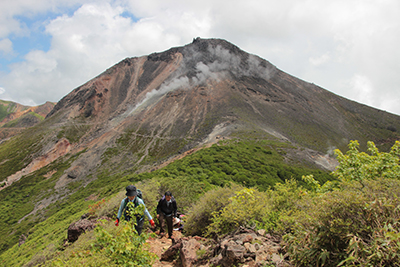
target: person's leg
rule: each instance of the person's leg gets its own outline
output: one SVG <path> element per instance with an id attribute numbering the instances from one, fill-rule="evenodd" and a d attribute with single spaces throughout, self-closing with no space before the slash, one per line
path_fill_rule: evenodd
<path id="1" fill-rule="evenodd" d="M 137 226 L 136 224 L 135 228 L 137 232 L 139 236 L 140 235 L 142 231 L 144 223 L 144 218 L 138 218 L 137 221 Z"/>
<path id="2" fill-rule="evenodd" d="M 163 233 L 164 233 L 164 223 L 165 217 L 163 213 L 160 213 L 159 216 L 160 230 L 160 234 Z"/>
<path id="3" fill-rule="evenodd" d="M 168 230 L 168 235 L 171 239 L 172 235 L 173 227 L 173 219 L 172 214 L 171 216 L 167 216 L 166 218 Z"/>

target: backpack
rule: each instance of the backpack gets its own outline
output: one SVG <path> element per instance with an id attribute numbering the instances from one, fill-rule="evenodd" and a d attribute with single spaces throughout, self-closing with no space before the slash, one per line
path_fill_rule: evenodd
<path id="1" fill-rule="evenodd" d="M 142 193 L 140 189 L 137 189 L 137 197 L 141 198 L 143 201 L 143 198 Z"/>

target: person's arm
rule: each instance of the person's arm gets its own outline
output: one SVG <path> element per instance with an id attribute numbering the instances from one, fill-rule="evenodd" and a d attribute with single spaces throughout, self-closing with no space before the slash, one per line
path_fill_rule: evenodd
<path id="1" fill-rule="evenodd" d="M 120 219 L 122 215 L 122 213 L 125 207 L 125 202 L 126 202 L 124 198 L 121 202 L 118 212 L 117 217 L 117 221 L 116 219 L 115 225 L 118 226 L 119 224 Z"/>
<path id="2" fill-rule="evenodd" d="M 121 202 L 118 212 L 117 218 L 120 219 L 122 215 L 122 213 L 125 208 L 125 202 L 126 202 L 124 198 Z"/>

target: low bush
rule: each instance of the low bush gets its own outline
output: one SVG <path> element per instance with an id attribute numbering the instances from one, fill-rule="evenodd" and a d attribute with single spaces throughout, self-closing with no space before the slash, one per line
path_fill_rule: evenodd
<path id="1" fill-rule="evenodd" d="M 291 233 L 285 235 L 286 248 L 290 254 L 292 261 L 300 266 L 306 266 L 314 264 L 318 266 L 356 265 L 365 266 L 390 266 L 399 259 L 400 226 L 398 222 L 400 218 L 400 200 L 399 195 L 400 181 L 389 179 L 377 179 L 377 181 L 369 180 L 364 181 L 362 186 L 356 181 L 343 183 L 341 190 L 337 190 L 316 196 L 311 201 L 307 200 L 307 208 L 299 211 L 291 219 L 296 218 L 296 222 L 291 224 Z M 388 183 L 393 187 L 387 187 Z M 386 189 L 384 194 L 382 188 Z"/>
<path id="2" fill-rule="evenodd" d="M 146 266 L 151 267 L 156 257 L 156 255 L 148 251 L 146 241 L 150 235 L 145 233 L 138 235 L 135 228 L 136 220 L 132 220 L 128 222 L 122 221 L 120 226 L 116 227 L 110 222 L 103 221 L 103 224 L 99 225 L 95 228 L 95 239 L 90 242 L 81 242 L 81 246 L 75 246 L 76 250 L 70 251 L 67 257 L 59 257 L 48 263 L 51 266 L 89 266 Z M 143 214 L 143 204 L 136 207 L 130 202 L 128 205 L 128 213 L 133 217 L 137 214 Z"/>
<path id="3" fill-rule="evenodd" d="M 207 232 L 207 227 L 211 224 L 214 214 L 222 209 L 229 203 L 229 199 L 235 195 L 235 192 L 242 190 L 244 187 L 233 183 L 228 186 L 223 187 L 214 189 L 207 192 L 195 203 L 188 213 L 185 219 L 185 223 L 184 227 L 186 235 L 203 235 Z"/>
<path id="4" fill-rule="evenodd" d="M 217 210 L 212 213 L 212 223 L 207 228 L 207 235 L 211 236 L 228 233 L 237 229 L 242 226 L 252 228 L 259 226 L 263 226 L 262 222 L 266 221 L 265 217 L 270 211 L 270 205 L 267 199 L 266 194 L 255 189 L 244 188 L 235 192 L 233 196 L 228 199 L 228 203 L 221 209 Z"/>

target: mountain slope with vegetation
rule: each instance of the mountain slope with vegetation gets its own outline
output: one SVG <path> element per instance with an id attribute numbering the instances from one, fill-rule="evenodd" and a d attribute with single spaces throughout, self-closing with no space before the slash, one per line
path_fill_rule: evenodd
<path id="1" fill-rule="evenodd" d="M 32 107 L 21 105 L 17 103 L 9 101 L 0 100 L 0 140 L 8 138 L 15 135 L 19 133 L 26 128 L 31 127 L 40 122 L 44 120 L 48 113 L 52 110 L 55 105 L 55 103 L 50 102 L 37 106 Z"/>
<path id="2" fill-rule="evenodd" d="M 245 52 L 225 40 L 196 38 L 191 44 L 142 57 L 127 58 L 71 92 L 58 102 L 44 120 L 0 144 L 0 192 L 2 213 L 0 223 L 0 233 L 8 238 L 2 239 L 0 245 L 1 261 L 16 266 L 30 266 L 52 260 L 62 251 L 67 228 L 103 198 L 111 202 L 104 207 L 104 215 L 110 218 L 115 217 L 116 195 L 128 184 L 139 184 L 147 196 L 146 203 L 154 214 L 155 201 L 167 189 L 173 190 L 183 213 L 190 213 L 208 192 L 240 187 L 230 192 L 225 204 L 238 192 L 248 187 L 250 194 L 275 194 L 276 190 L 290 195 L 287 206 L 297 206 L 298 194 L 311 194 L 315 183 L 324 184 L 328 181 L 339 179 L 328 174 L 338 165 L 332 151 L 336 148 L 346 151 L 349 140 L 359 140 L 362 150 L 367 150 L 367 140 L 373 141 L 380 150 L 387 151 L 399 137 L 400 117 L 356 103 L 335 95 L 317 86 L 288 75 L 265 60 Z M 269 231 L 285 231 L 275 220 L 282 215 L 272 210 L 266 218 L 262 216 L 252 223 Z M 216 219 L 208 221 L 214 228 L 206 226 L 195 233 L 203 235 L 221 234 L 232 228 L 218 232 L 219 224 Z M 312 174 L 316 183 L 302 180 Z M 20 125 L 9 122 L 10 127 Z M 18 246 L 19 239 L 26 242 Z"/>

